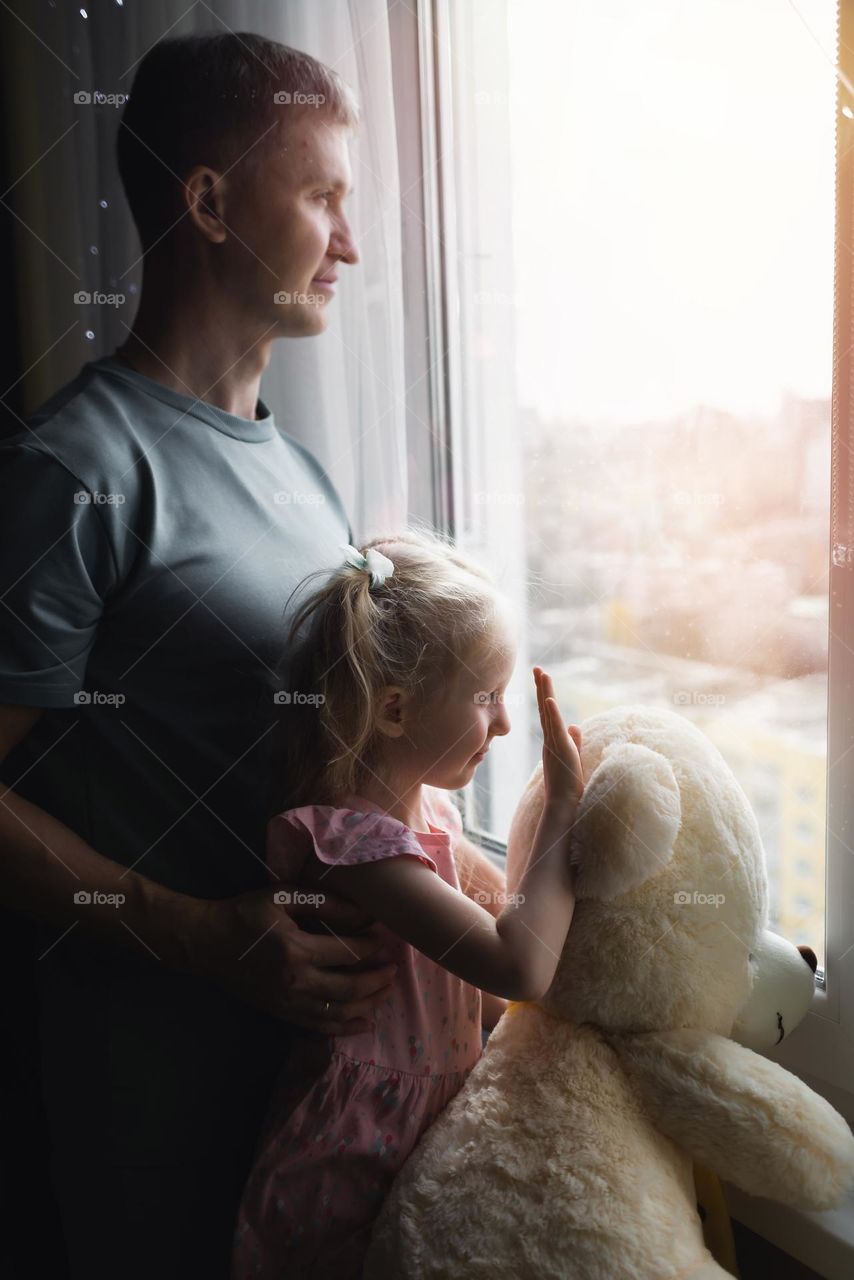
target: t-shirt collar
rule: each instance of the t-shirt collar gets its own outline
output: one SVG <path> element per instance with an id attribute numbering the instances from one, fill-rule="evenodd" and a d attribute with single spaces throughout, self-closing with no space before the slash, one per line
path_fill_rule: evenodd
<path id="1" fill-rule="evenodd" d="M 251 442 L 261 442 L 272 439 L 276 432 L 275 417 L 259 396 L 257 403 L 257 419 L 251 420 L 231 414 L 207 402 L 177 392 L 131 368 L 112 354 L 90 362 L 89 366 L 112 378 L 117 378 L 193 419 L 199 420 L 219 431 L 240 440 Z"/>

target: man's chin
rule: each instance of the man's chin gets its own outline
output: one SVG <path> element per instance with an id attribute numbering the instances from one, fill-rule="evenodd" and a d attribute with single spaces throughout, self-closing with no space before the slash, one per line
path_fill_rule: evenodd
<path id="1" fill-rule="evenodd" d="M 325 306 L 307 306 L 286 317 L 279 317 L 279 336 L 287 337 L 314 336 L 325 331 L 328 326 Z"/>

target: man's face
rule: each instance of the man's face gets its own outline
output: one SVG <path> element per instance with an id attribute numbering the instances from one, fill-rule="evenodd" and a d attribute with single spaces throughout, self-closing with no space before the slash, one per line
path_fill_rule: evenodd
<path id="1" fill-rule="evenodd" d="M 346 129 L 312 109 L 302 109 L 292 121 L 284 121 L 265 141 L 257 144 L 257 152 L 227 174 L 223 215 L 227 232 L 221 259 L 231 295 L 239 299 L 245 313 L 267 325 L 276 324 L 269 336 L 307 336 L 324 331 L 341 263 L 355 264 L 359 258 L 343 208 L 352 188 Z"/>

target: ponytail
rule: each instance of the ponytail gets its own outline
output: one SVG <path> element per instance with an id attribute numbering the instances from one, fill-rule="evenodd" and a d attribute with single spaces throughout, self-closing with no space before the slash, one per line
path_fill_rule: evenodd
<path id="1" fill-rule="evenodd" d="M 271 813 L 308 803 L 337 804 L 346 795 L 357 794 L 377 765 L 380 742 L 375 727 L 381 691 L 388 685 L 400 686 L 415 698 L 438 695 L 453 669 L 492 626 L 498 593 L 485 571 L 440 536 L 422 529 L 373 540 L 362 549 L 377 548 L 394 563 L 393 573 L 373 587 L 369 573 L 346 563 L 326 576 L 327 581 L 296 609 L 279 673 L 284 682 L 277 696 Z"/>

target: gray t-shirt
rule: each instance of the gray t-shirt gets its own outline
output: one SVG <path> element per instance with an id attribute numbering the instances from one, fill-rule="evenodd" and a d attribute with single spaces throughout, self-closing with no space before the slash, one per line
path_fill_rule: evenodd
<path id="1" fill-rule="evenodd" d="M 341 501 L 317 459 L 279 428 L 261 400 L 253 421 L 181 395 L 107 357 L 91 362 L 28 420 L 29 429 L 0 441 L 0 701 L 47 709 L 31 733 L 7 759 L 3 779 L 82 836 L 96 851 L 176 890 L 199 897 L 224 897 L 271 883 L 264 861 L 275 688 L 284 677 L 287 597 L 305 575 L 337 565 L 352 535 Z M 153 958 L 141 938 L 138 954 L 92 944 L 72 929 L 36 964 L 43 1000 L 46 1085 L 55 1133 L 127 1160 L 185 1159 L 198 1154 L 200 1142 L 240 1141 L 241 1119 L 213 1134 L 210 1106 L 232 1108 L 254 1044 L 284 1044 L 285 1029 L 207 983 L 174 972 Z M 62 931 L 43 930 L 44 951 Z"/>

